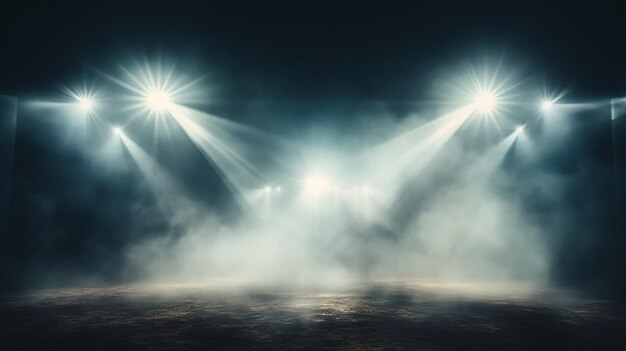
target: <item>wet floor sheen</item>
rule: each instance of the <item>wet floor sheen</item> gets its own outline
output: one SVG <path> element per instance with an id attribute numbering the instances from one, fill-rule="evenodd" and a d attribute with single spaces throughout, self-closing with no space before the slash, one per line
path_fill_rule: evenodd
<path id="1" fill-rule="evenodd" d="M 586 349 L 590 350 L 623 349 L 626 345 L 626 309 L 624 304 L 612 301 L 577 298 L 563 292 L 530 290 L 516 293 L 472 287 L 396 282 L 386 282 L 341 289 L 282 286 L 260 286 L 244 288 L 230 284 L 214 283 L 166 285 L 130 285 L 100 288 L 48 290 L 18 295 L 4 295 L 0 301 L 0 343 L 10 347 L 4 349 L 74 349 L 109 350 L 151 349 L 162 350 L 219 349 L 404 349 L 442 350 L 463 349 Z"/>

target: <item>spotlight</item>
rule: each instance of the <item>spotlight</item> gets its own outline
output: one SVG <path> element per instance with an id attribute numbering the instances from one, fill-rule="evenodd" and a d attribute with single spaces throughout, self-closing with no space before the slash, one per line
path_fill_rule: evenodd
<path id="1" fill-rule="evenodd" d="M 327 179 L 323 175 L 317 174 L 313 174 L 306 177 L 303 182 L 304 184 L 304 191 L 307 195 L 315 197 L 324 193 L 328 191 L 330 185 Z"/>
<path id="2" fill-rule="evenodd" d="M 475 108 L 483 112 L 491 112 L 497 103 L 497 99 L 495 95 L 488 91 L 484 91 L 486 92 L 482 92 L 475 96 L 474 103 Z"/>
<path id="3" fill-rule="evenodd" d="M 81 109 L 84 113 L 89 114 L 94 108 L 96 104 L 95 94 L 92 88 L 86 86 L 82 88 L 71 89 L 66 87 L 62 87 L 62 89 L 65 93 L 71 97 L 75 105 Z"/>
<path id="4" fill-rule="evenodd" d="M 124 134 L 122 129 L 119 127 L 113 127 L 112 130 L 114 134 L 118 136 L 122 136 Z"/>
<path id="5" fill-rule="evenodd" d="M 282 191 L 281 190 L 281 188 L 282 187 L 279 186 L 275 187 L 275 191 L 278 192 Z"/>
<path id="6" fill-rule="evenodd" d="M 521 125 L 517 126 L 515 130 L 515 134 L 518 135 L 524 132 L 525 127 L 524 125 Z"/>
<path id="7" fill-rule="evenodd" d="M 158 89 L 152 89 L 147 93 L 146 98 L 146 102 L 149 108 L 155 112 L 161 112 L 168 109 L 170 102 L 170 97 L 168 93 L 162 90 Z"/>
<path id="8" fill-rule="evenodd" d="M 79 97 L 77 98 L 79 103 L 82 110 L 86 112 L 90 112 L 93 109 L 94 103 L 93 99 L 87 96 L 82 96 L 84 97 Z"/>
<path id="9" fill-rule="evenodd" d="M 554 100 L 544 100 L 541 104 L 541 108 L 543 111 L 547 111 L 550 110 L 554 103 Z"/>
<path id="10" fill-rule="evenodd" d="M 184 78 L 195 74 L 186 75 L 178 73 L 173 63 L 164 62 L 162 57 L 157 57 L 153 63 L 147 60 L 135 62 L 134 67 L 119 66 L 123 76 L 117 77 L 102 73 L 107 78 L 121 87 L 133 93 L 126 98 L 134 103 L 128 107 L 133 110 L 137 110 L 150 116 L 164 117 L 170 113 L 172 108 L 179 107 L 177 103 L 186 102 L 200 102 L 202 89 L 196 85 L 205 77 L 192 80 Z"/>

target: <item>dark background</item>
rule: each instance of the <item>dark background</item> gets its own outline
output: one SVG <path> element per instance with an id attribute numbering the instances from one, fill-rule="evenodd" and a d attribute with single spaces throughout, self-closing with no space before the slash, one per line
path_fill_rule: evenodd
<path id="1" fill-rule="evenodd" d="M 195 60 L 221 88 L 215 98 L 225 101 L 265 100 L 286 102 L 305 101 L 313 105 L 336 101 L 417 101 L 427 99 L 430 81 L 449 64 L 456 65 L 470 57 L 493 53 L 571 91 L 568 100 L 601 101 L 626 94 L 626 45 L 626 7 L 619 1 L 560 2 L 448 1 L 404 2 L 259 3 L 238 1 L 220 2 L 52 2 L 4 1 L 0 8 L 0 94 L 22 98 L 58 94 L 58 84 L 92 72 L 91 67 L 105 70 L 133 53 L 166 54 Z M 95 275 L 109 282 L 129 278 L 118 263 L 128 242 L 160 230 L 159 216 L 140 233 L 132 232 L 133 219 L 128 210 L 138 202 L 154 212 L 154 201 L 130 181 L 110 183 L 105 173 L 95 176 L 88 163 L 69 147 L 49 145 L 50 124 L 28 124 L 29 119 L 18 120 L 9 230 L 3 260 L 3 286 L 10 289 L 35 286 L 45 277 L 45 284 L 72 283 L 61 277 Z M 590 289 L 597 293 L 623 293 L 624 241 L 615 204 L 615 156 L 610 136 L 623 137 L 623 128 L 613 131 L 606 108 L 589 113 L 599 118 L 579 118 L 573 125 L 577 137 L 544 154 L 535 166 L 561 175 L 577 174 L 568 187 L 571 197 L 560 203 L 543 202 L 539 189 L 520 195 L 541 222 L 552 205 L 563 208 L 569 221 L 552 245 L 552 279 L 560 284 Z M 297 118 L 312 118 L 308 112 Z M 47 207 L 44 199 L 55 199 Z"/>
<path id="2" fill-rule="evenodd" d="M 93 2 L 76 1 L 58 2 L 4 1 L 2 7 L 2 92 L 14 95 L 41 89 L 75 73 L 80 64 L 94 65 L 139 50 L 174 52 L 181 56 L 190 55 L 206 61 L 215 72 L 223 72 L 226 82 L 238 87 L 233 96 L 247 98 L 261 93 L 283 99 L 325 96 L 382 99 L 413 99 L 421 87 L 415 84 L 419 77 L 457 58 L 487 50 L 506 53 L 513 58 L 520 57 L 562 84 L 575 84 L 576 92 L 584 96 L 612 97 L 626 95 L 623 66 L 625 50 L 621 44 L 626 27 L 626 11 L 620 1 L 558 2 L 500 1 L 372 2 L 286 3 L 224 2 Z M 248 82 L 264 82 L 264 91 L 247 91 Z"/>

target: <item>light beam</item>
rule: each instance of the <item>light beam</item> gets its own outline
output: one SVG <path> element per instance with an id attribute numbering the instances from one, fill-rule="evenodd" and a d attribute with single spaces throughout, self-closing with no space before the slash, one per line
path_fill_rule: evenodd
<path id="1" fill-rule="evenodd" d="M 185 200 L 183 193 L 176 182 L 158 163 L 158 162 L 124 133 L 121 127 L 115 126 L 112 129 L 116 136 L 119 137 L 131 157 L 137 166 L 138 169 L 143 176 L 149 188 L 155 196 L 157 202 L 163 213 L 169 216 L 174 215 L 175 211 Z"/>
<path id="2" fill-rule="evenodd" d="M 261 150 L 267 151 L 274 145 L 269 145 L 265 135 L 250 127 L 209 114 L 182 106 L 175 103 L 171 103 L 168 111 L 173 118 L 205 158 L 214 168 L 223 181 L 228 186 L 244 209 L 252 209 L 246 195 L 251 189 L 258 188 L 260 184 L 267 184 L 268 179 L 260 171 L 257 167 L 252 156 Z M 266 147 L 262 149 L 257 146 L 262 144 L 248 144 L 252 140 L 262 142 Z M 259 188 L 265 189 L 264 185 Z"/>
<path id="3" fill-rule="evenodd" d="M 367 151 L 359 160 L 363 168 L 358 174 L 369 174 L 367 181 L 378 189 L 385 189 L 385 195 L 389 203 L 393 202 L 399 190 L 412 178 L 426 168 L 439 152 L 472 114 L 475 108 L 470 104 L 442 116 L 425 124 L 419 126 Z"/>

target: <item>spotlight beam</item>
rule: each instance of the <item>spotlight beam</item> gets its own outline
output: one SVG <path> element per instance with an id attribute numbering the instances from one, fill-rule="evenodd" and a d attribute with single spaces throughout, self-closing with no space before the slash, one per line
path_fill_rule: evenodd
<path id="1" fill-rule="evenodd" d="M 472 164 L 467 172 L 467 181 L 473 182 L 482 180 L 487 181 L 491 175 L 493 175 L 505 159 L 511 148 L 515 143 L 521 133 L 517 128 L 516 130 L 480 157 L 477 161 Z"/>
<path id="2" fill-rule="evenodd" d="M 222 121 L 222 125 L 210 123 L 221 133 L 215 133 L 199 124 L 199 117 L 204 117 L 203 121 L 212 121 L 219 118 L 190 109 L 172 103 L 172 107 L 169 112 L 192 142 L 205 158 L 214 168 L 240 204 L 246 209 L 250 209 L 251 204 L 246 200 L 250 197 L 245 195 L 258 184 L 267 183 L 267 180 L 255 166 L 239 152 L 235 150 L 233 146 L 241 146 L 241 141 L 234 138 L 230 140 L 225 140 L 232 131 L 223 127 L 230 124 Z"/>
<path id="3" fill-rule="evenodd" d="M 154 195 L 160 208 L 164 214 L 171 215 L 175 212 L 174 210 L 177 205 L 182 202 L 182 190 L 176 184 L 175 180 L 145 151 L 128 137 L 120 127 L 114 127 L 113 132 L 120 139 L 142 175 L 151 191 Z"/>
<path id="4" fill-rule="evenodd" d="M 438 153 L 472 114 L 474 110 L 474 105 L 468 105 L 449 113 L 421 126 L 420 126 L 368 151 L 360 160 L 361 165 L 366 169 L 360 173 L 373 175 L 368 182 L 377 185 L 382 189 L 386 189 L 390 200 L 394 199 L 398 190 L 410 179 L 428 166 Z"/>

